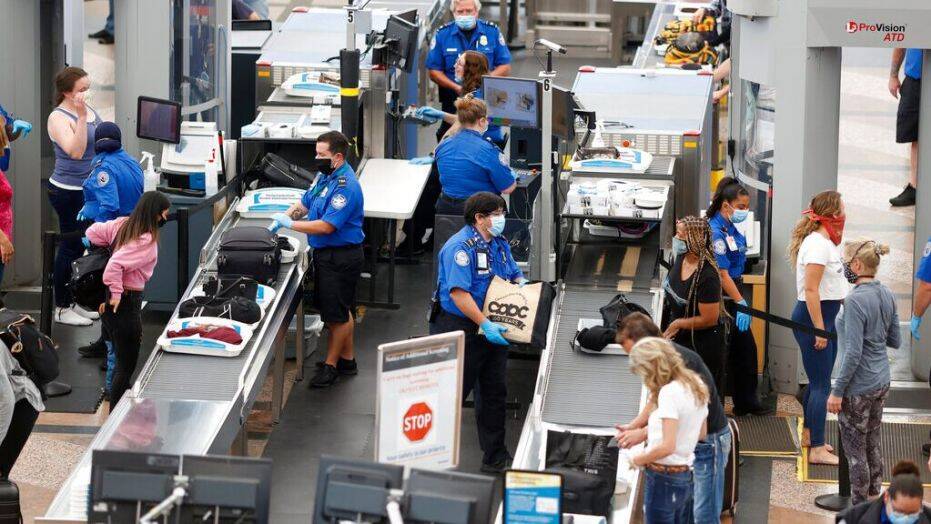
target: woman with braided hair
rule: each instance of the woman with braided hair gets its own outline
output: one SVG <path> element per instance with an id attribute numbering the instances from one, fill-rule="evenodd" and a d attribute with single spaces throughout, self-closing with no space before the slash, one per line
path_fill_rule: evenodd
<path id="1" fill-rule="evenodd" d="M 702 218 L 688 216 L 677 221 L 676 234 L 671 244 L 675 258 L 673 265 L 664 282 L 666 299 L 664 307 L 664 336 L 697 352 L 712 373 L 718 393 L 723 396 L 725 365 L 725 334 L 721 319 L 723 310 L 721 282 L 719 272 L 711 246 L 711 231 L 708 222 Z"/>

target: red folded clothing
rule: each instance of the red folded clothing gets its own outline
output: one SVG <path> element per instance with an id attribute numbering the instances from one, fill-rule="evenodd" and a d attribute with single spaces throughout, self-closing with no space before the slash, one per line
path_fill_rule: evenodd
<path id="1" fill-rule="evenodd" d="M 191 325 L 183 329 L 174 331 L 167 331 L 168 338 L 188 337 L 198 335 L 202 338 L 215 340 L 235 345 L 242 343 L 243 339 L 235 329 L 226 326 L 206 325 Z"/>

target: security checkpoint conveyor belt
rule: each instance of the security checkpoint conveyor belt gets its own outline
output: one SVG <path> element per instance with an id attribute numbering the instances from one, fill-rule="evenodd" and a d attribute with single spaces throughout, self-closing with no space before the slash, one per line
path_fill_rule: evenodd
<path id="1" fill-rule="evenodd" d="M 100 429 L 79 463 L 60 489 L 46 513 L 38 522 L 85 522 L 90 479 L 92 451 L 96 449 L 123 450 L 181 455 L 227 454 L 236 440 L 243 455 L 247 439 L 242 437 L 241 431 L 274 360 L 274 384 L 272 396 L 273 419 L 277 420 L 282 406 L 283 394 L 285 340 L 292 315 L 297 314 L 296 357 L 303 362 L 304 324 L 301 285 L 306 269 L 306 257 L 298 255 L 292 263 L 281 264 L 274 302 L 269 305 L 261 321 L 254 326 L 254 335 L 238 357 L 223 358 L 166 352 L 156 348 L 142 368 L 131 391 L 127 392 Z M 238 198 L 230 202 L 229 210 L 214 230 L 201 252 L 201 262 L 184 294 L 186 300 L 215 270 L 218 245 L 223 232 L 238 226 L 269 226 L 270 219 L 243 218 L 235 210 Z M 306 236 L 287 232 L 300 241 L 299 253 L 304 253 L 307 247 Z"/>
<path id="2" fill-rule="evenodd" d="M 514 469 L 545 470 L 546 436 L 548 431 L 614 435 L 614 424 L 628 422 L 638 414 L 647 396 L 640 380 L 629 371 L 628 356 L 584 353 L 571 348 L 581 318 L 600 319 L 599 308 L 606 304 L 618 293 L 614 290 L 568 287 L 561 285 L 549 328 L 549 339 L 542 355 L 533 400 L 523 427 L 513 463 Z M 615 495 L 612 523 L 629 522 L 634 511 L 632 504 L 636 500 L 639 477 L 637 469 L 629 469 L 621 459 L 618 468 L 618 483 L 627 486 L 625 493 Z M 628 299 L 644 307 L 658 319 L 660 313 L 661 291 L 640 289 L 625 293 Z"/>

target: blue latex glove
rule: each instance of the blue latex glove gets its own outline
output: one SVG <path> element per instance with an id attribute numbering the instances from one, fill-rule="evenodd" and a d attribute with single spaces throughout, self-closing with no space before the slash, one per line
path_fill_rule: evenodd
<path id="1" fill-rule="evenodd" d="M 522 277 L 516 282 L 518 286 L 522 288 L 530 282 L 528 279 Z"/>
<path id="2" fill-rule="evenodd" d="M 741 312 L 736 312 L 736 324 L 740 332 L 748 331 L 746 330 L 749 329 L 751 322 L 751 318 L 748 314 Z M 747 306 L 746 300 L 742 300 L 736 303 L 740 305 Z"/>
<path id="3" fill-rule="evenodd" d="M 488 341 L 495 345 L 508 346 L 509 342 L 501 335 L 506 332 L 507 328 L 498 324 L 494 323 L 487 319 L 480 326 L 485 337 Z"/>
<path id="4" fill-rule="evenodd" d="M 19 138 L 24 138 L 32 131 L 32 126 L 29 122 L 22 120 L 13 120 L 12 127 L 12 132 L 14 136 L 20 133 Z"/>
<path id="5" fill-rule="evenodd" d="M 291 229 L 293 225 L 293 220 L 287 215 L 283 213 L 275 213 L 271 218 L 281 227 Z"/>
<path id="6" fill-rule="evenodd" d="M 81 241 L 85 248 L 88 249 L 92 246 L 88 237 L 82 237 Z"/>
<path id="7" fill-rule="evenodd" d="M 91 212 L 87 203 L 81 209 L 77 215 L 76 218 L 78 222 L 89 221 L 93 218 L 89 216 Z"/>
<path id="8" fill-rule="evenodd" d="M 912 336 L 916 341 L 921 339 L 920 334 L 920 328 L 922 320 L 922 317 L 913 315 L 910 322 L 910 329 Z"/>
<path id="9" fill-rule="evenodd" d="M 409 163 L 415 165 L 429 165 L 433 163 L 434 159 L 430 156 L 425 156 L 423 157 L 417 157 L 410 160 Z"/>
<path id="10" fill-rule="evenodd" d="M 438 122 L 442 120 L 445 114 L 441 111 L 429 106 L 419 107 L 415 112 L 415 115 L 419 118 L 426 120 L 429 120 L 433 122 Z"/>

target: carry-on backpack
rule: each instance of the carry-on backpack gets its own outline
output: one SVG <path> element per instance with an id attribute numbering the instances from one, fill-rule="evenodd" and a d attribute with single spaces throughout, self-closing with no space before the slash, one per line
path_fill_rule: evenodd
<path id="1" fill-rule="evenodd" d="M 103 274 L 111 256 L 111 250 L 106 247 L 93 247 L 84 255 L 72 262 L 72 275 L 67 285 L 71 291 L 76 304 L 89 311 L 96 311 L 100 305 L 106 301 L 106 287 L 103 282 Z"/>
<path id="2" fill-rule="evenodd" d="M 20 492 L 17 484 L 9 480 L 0 480 L 0 524 L 22 524 L 23 520 L 20 503 Z"/>
<path id="3" fill-rule="evenodd" d="M 0 310 L 0 338 L 28 376 L 42 392 L 44 398 L 44 386 L 58 377 L 59 373 L 59 357 L 56 346 L 51 338 L 41 332 L 32 318 L 26 315 L 5 308 Z"/>
<path id="4" fill-rule="evenodd" d="M 725 485 L 722 512 L 730 512 L 732 516 L 736 514 L 737 506 L 739 498 L 739 461 L 740 445 L 739 428 L 737 422 L 732 418 L 728 417 L 728 425 L 730 429 L 732 437 L 732 443 L 725 471 Z"/>
<path id="5" fill-rule="evenodd" d="M 273 286 L 277 280 L 281 263 L 281 249 L 277 236 L 265 227 L 249 226 L 242 226 L 230 229 L 223 233 L 220 241 L 217 259 L 217 271 L 220 277 L 233 276 L 243 276 L 251 278 L 262 284 Z"/>

